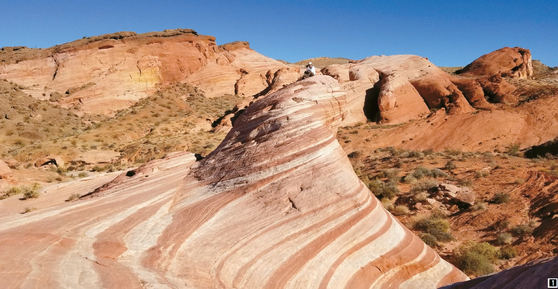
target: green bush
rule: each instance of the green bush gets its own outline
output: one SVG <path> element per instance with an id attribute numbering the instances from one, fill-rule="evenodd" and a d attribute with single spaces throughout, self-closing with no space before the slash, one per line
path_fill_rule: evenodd
<path id="1" fill-rule="evenodd" d="M 499 254 L 500 259 L 511 259 L 517 256 L 518 253 L 517 252 L 516 248 L 512 246 L 507 246 L 500 249 Z"/>
<path id="2" fill-rule="evenodd" d="M 410 173 L 406 175 L 402 180 L 404 183 L 411 184 L 416 182 L 418 180 L 412 175 L 414 174 Z"/>
<path id="3" fill-rule="evenodd" d="M 477 243 L 472 241 L 463 244 L 457 249 L 456 256 L 458 268 L 468 274 L 473 274 L 477 276 L 487 275 L 495 271 L 492 263 L 496 261 L 499 255 L 498 249 L 491 245 L 485 242 L 481 243 Z"/>
<path id="4" fill-rule="evenodd" d="M 448 242 L 454 240 L 454 238 L 449 231 L 450 231 L 450 226 L 449 222 L 442 217 L 437 214 L 432 214 L 431 216 L 423 218 L 414 223 L 414 228 L 428 234 L 429 234 L 435 238 L 437 242 Z"/>
<path id="5" fill-rule="evenodd" d="M 431 247 L 435 247 L 439 245 L 437 238 L 432 235 L 428 233 L 421 233 L 419 236 L 422 241 L 427 245 Z"/>
<path id="6" fill-rule="evenodd" d="M 399 190 L 394 182 L 389 182 L 385 183 L 381 181 L 375 180 L 374 181 L 368 182 L 367 186 L 375 196 L 379 199 L 385 198 L 392 199 L 399 193 Z"/>
<path id="7" fill-rule="evenodd" d="M 413 175 L 415 178 L 420 180 L 421 179 L 425 177 L 431 177 L 432 175 L 431 171 L 428 169 L 424 167 L 419 167 L 421 166 L 417 167 L 413 173 Z"/>
<path id="8" fill-rule="evenodd" d="M 408 207 L 404 205 L 399 205 L 394 208 L 392 213 L 397 216 L 407 215 L 410 211 Z"/>
<path id="9" fill-rule="evenodd" d="M 431 170 L 432 177 L 436 178 L 443 177 L 444 177 L 444 178 L 448 176 L 446 173 L 441 170 L 437 168 Z"/>

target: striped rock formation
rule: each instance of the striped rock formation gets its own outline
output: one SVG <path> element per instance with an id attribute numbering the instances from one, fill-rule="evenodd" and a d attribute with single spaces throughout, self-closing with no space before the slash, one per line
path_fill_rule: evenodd
<path id="1" fill-rule="evenodd" d="M 76 202 L 0 220 L 0 277 L 4 288 L 384 288 L 435 288 L 468 279 L 464 274 L 445 261 L 388 213 L 354 173 L 349 161 L 335 137 L 337 128 L 343 117 L 346 99 L 337 82 L 329 76 L 316 76 L 288 86 L 254 103 L 240 116 L 222 144 L 202 161 L 194 163 L 193 155 L 184 153 L 151 162 L 133 172 L 128 172 Z"/>

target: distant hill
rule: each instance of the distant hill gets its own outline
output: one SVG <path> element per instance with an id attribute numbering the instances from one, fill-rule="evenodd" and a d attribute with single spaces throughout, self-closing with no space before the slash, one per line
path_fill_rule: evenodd
<path id="1" fill-rule="evenodd" d="M 351 62 L 353 60 L 345 58 L 339 57 L 335 58 L 325 57 L 316 57 L 318 58 L 313 58 L 299 61 L 293 64 L 304 66 L 309 62 L 312 62 L 314 66 L 320 69 L 325 67 L 331 64 L 343 64 Z"/>

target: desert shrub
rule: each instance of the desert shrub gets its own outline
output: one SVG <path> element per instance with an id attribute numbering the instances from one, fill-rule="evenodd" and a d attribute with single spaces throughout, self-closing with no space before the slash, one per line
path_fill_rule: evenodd
<path id="1" fill-rule="evenodd" d="M 437 242 L 448 242 L 453 240 L 454 238 L 449 231 L 450 231 L 450 225 L 448 221 L 438 214 L 433 214 L 429 216 L 416 221 L 413 227 L 416 229 L 429 234 L 435 238 Z"/>
<path id="2" fill-rule="evenodd" d="M 479 178 L 483 178 L 488 176 L 489 174 L 489 173 L 485 171 L 479 170 L 480 171 L 476 171 L 476 177 Z"/>
<path id="3" fill-rule="evenodd" d="M 438 186 L 438 182 L 434 180 L 430 179 L 427 179 L 416 183 L 411 186 L 410 192 L 415 194 L 420 192 L 427 191 L 437 186 Z"/>
<path id="4" fill-rule="evenodd" d="M 456 164 L 451 160 L 450 160 L 445 164 L 444 169 L 448 170 L 452 170 L 457 168 Z"/>
<path id="5" fill-rule="evenodd" d="M 74 193 L 75 194 L 71 194 L 66 201 L 69 202 L 77 200 L 82 196 L 80 194 Z"/>
<path id="6" fill-rule="evenodd" d="M 41 194 L 37 191 L 42 187 L 37 183 L 33 183 L 32 185 L 28 186 L 22 186 L 23 199 L 26 200 L 24 199 L 38 198 L 40 195 Z"/>
<path id="7" fill-rule="evenodd" d="M 14 195 L 20 194 L 22 193 L 22 189 L 21 188 L 16 186 L 17 187 L 12 187 L 9 189 L 1 193 L 0 194 L 0 200 L 3 199 L 7 198 Z"/>
<path id="8" fill-rule="evenodd" d="M 105 169 L 104 168 L 97 165 L 95 165 L 92 169 L 93 172 L 101 172 Z"/>
<path id="9" fill-rule="evenodd" d="M 507 193 L 496 193 L 493 198 L 492 201 L 492 203 L 499 204 L 508 203 L 510 200 L 510 195 Z"/>
<path id="10" fill-rule="evenodd" d="M 446 155 L 455 156 L 459 156 L 461 153 L 461 151 L 457 150 L 449 149 L 449 148 L 445 150 Z"/>
<path id="11" fill-rule="evenodd" d="M 431 149 L 426 149 L 428 150 L 424 150 L 422 153 L 427 156 L 433 155 L 434 153 L 435 152 Z"/>
<path id="12" fill-rule="evenodd" d="M 502 220 L 494 224 L 494 228 L 498 231 L 502 231 L 507 230 L 510 224 L 510 221 L 508 220 Z"/>
<path id="13" fill-rule="evenodd" d="M 26 191 L 23 195 L 24 200 L 25 199 L 38 198 L 40 195 L 38 191 L 28 190 L 30 191 Z"/>
<path id="14" fill-rule="evenodd" d="M 513 156 L 518 156 L 520 147 L 520 144 L 514 143 L 516 144 L 511 144 L 509 145 L 507 150 L 507 154 Z"/>
<path id="15" fill-rule="evenodd" d="M 393 210 L 393 202 L 388 198 L 382 198 L 381 201 L 382 204 L 385 209 L 389 211 Z"/>
<path id="16" fill-rule="evenodd" d="M 517 252 L 516 248 L 512 246 L 507 246 L 500 249 L 499 254 L 499 258 L 502 259 L 510 259 L 516 257 L 518 253 Z"/>
<path id="17" fill-rule="evenodd" d="M 394 182 L 389 182 L 385 183 L 381 181 L 375 180 L 374 181 L 368 182 L 367 186 L 378 199 L 386 198 L 391 199 L 393 199 L 399 192 L 399 190 Z"/>
<path id="18" fill-rule="evenodd" d="M 462 179 L 458 181 L 458 183 L 460 186 L 469 187 L 473 186 L 473 182 L 469 180 L 463 179 Z"/>
<path id="19" fill-rule="evenodd" d="M 428 169 L 424 167 L 419 166 L 414 170 L 413 175 L 415 178 L 420 180 L 421 179 L 425 177 L 431 177 L 432 175 L 431 171 Z"/>
<path id="20" fill-rule="evenodd" d="M 470 208 L 474 211 L 483 211 L 487 209 L 487 207 L 486 203 L 482 202 L 477 202 Z"/>
<path id="21" fill-rule="evenodd" d="M 85 172 L 80 172 L 78 175 L 79 178 L 83 178 L 88 176 L 89 175 Z"/>
<path id="22" fill-rule="evenodd" d="M 389 180 L 387 181 L 398 181 L 399 179 L 399 173 L 400 171 L 396 169 L 383 169 L 385 170 L 381 170 L 376 176 L 376 177 L 381 179 L 386 178 Z"/>
<path id="23" fill-rule="evenodd" d="M 416 194 L 414 197 L 415 201 L 420 202 L 424 201 L 429 197 L 429 193 L 425 192 L 423 192 Z"/>
<path id="24" fill-rule="evenodd" d="M 431 247 L 435 247 L 439 245 L 437 238 L 432 235 L 428 233 L 421 233 L 419 236 L 422 241 L 427 245 Z"/>
<path id="25" fill-rule="evenodd" d="M 512 234 L 515 236 L 529 235 L 533 233 L 534 229 L 528 225 L 526 224 L 519 224 L 521 225 L 514 226 L 511 230 Z"/>
<path id="26" fill-rule="evenodd" d="M 435 178 L 445 177 L 449 176 L 446 173 L 441 170 L 437 168 L 435 168 L 431 170 L 431 176 Z"/>
<path id="27" fill-rule="evenodd" d="M 410 184 L 414 183 L 418 180 L 413 176 L 413 173 L 410 173 L 408 174 L 404 177 L 403 177 L 402 181 L 405 183 Z"/>
<path id="28" fill-rule="evenodd" d="M 36 210 L 38 208 L 34 207 L 26 207 L 22 213 L 20 214 L 25 214 Z"/>
<path id="29" fill-rule="evenodd" d="M 350 158 L 358 158 L 361 154 L 361 152 L 359 151 L 354 151 L 348 154 L 349 159 Z"/>
<path id="30" fill-rule="evenodd" d="M 408 207 L 404 205 L 398 205 L 397 207 L 396 205 L 392 212 L 393 214 L 398 216 L 407 215 L 410 211 Z"/>
<path id="31" fill-rule="evenodd" d="M 472 241 L 463 244 L 456 250 L 456 259 L 458 268 L 468 274 L 473 274 L 477 276 L 485 275 L 494 272 L 493 262 L 495 262 L 498 256 L 498 250 L 493 246 L 485 242 L 481 243 L 477 243 Z"/>
<path id="32" fill-rule="evenodd" d="M 499 245 L 506 245 L 511 244 L 512 240 L 512 236 L 511 234 L 506 232 L 502 232 L 502 233 L 497 234 L 496 239 L 496 244 Z"/>

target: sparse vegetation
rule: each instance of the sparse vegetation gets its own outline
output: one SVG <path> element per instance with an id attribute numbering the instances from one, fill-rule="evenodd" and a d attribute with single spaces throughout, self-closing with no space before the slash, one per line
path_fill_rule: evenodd
<path id="1" fill-rule="evenodd" d="M 515 236 L 519 236 L 530 235 L 533 233 L 534 229 L 530 226 L 527 224 L 519 224 L 521 225 L 514 226 L 511 230 L 512 234 Z"/>
<path id="2" fill-rule="evenodd" d="M 499 245 L 506 245 L 511 244 L 512 240 L 512 236 L 511 234 L 506 232 L 501 232 L 503 233 L 498 233 L 496 237 L 496 244 Z"/>
<path id="3" fill-rule="evenodd" d="M 449 221 L 445 219 L 441 214 L 434 213 L 429 216 L 417 220 L 414 224 L 413 228 L 429 235 L 423 235 L 430 242 L 432 242 L 434 239 L 437 246 L 439 242 L 448 242 L 454 239 L 450 232 L 450 226 Z"/>
<path id="4" fill-rule="evenodd" d="M 510 197 L 509 193 L 505 193 L 501 192 L 495 194 L 492 200 L 492 203 L 496 204 L 500 204 L 507 203 L 510 201 Z"/>
<path id="5" fill-rule="evenodd" d="M 37 210 L 37 208 L 35 207 L 26 207 L 22 213 L 20 214 L 24 214 Z"/>
<path id="6" fill-rule="evenodd" d="M 404 205 L 398 205 L 396 206 L 395 206 L 392 212 L 395 215 L 400 216 L 409 214 L 410 211 L 408 207 Z"/>
<path id="7" fill-rule="evenodd" d="M 492 273 L 495 270 L 493 264 L 498 258 L 498 249 L 486 242 L 478 243 L 470 241 L 463 244 L 456 250 L 455 254 L 458 266 L 461 270 L 468 274 L 472 274 L 477 276 L 481 276 Z"/>
<path id="8" fill-rule="evenodd" d="M 70 202 L 78 200 L 81 196 L 80 194 L 74 193 L 75 194 L 71 194 L 66 201 L 66 202 Z"/>

